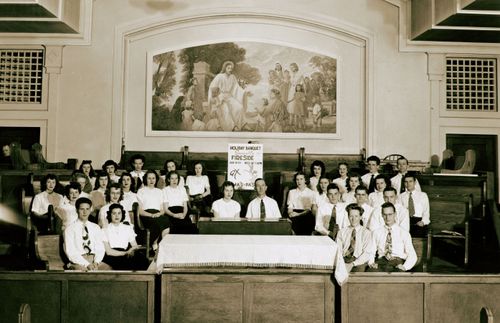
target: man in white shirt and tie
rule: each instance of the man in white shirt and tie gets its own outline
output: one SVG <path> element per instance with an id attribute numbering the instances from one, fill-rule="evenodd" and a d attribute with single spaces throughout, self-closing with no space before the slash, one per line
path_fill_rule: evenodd
<path id="1" fill-rule="evenodd" d="M 408 160 L 404 157 L 399 157 L 397 160 L 397 165 L 398 173 L 390 179 L 391 183 L 391 186 L 395 188 L 397 193 L 398 194 L 403 193 L 406 189 L 404 183 L 404 178 L 408 171 L 408 165 L 409 167 Z M 418 180 L 416 180 L 415 188 L 417 191 L 421 191 L 421 188 L 418 182 Z"/>
<path id="2" fill-rule="evenodd" d="M 360 224 L 361 218 L 364 211 L 359 205 L 354 203 L 348 205 L 346 208 L 350 225 L 347 227 L 340 229 L 336 239 L 343 256 L 347 271 L 360 272 L 364 272 L 366 269 L 368 261 L 372 258 L 375 251 L 372 242 L 371 232 Z"/>
<path id="3" fill-rule="evenodd" d="M 367 228 L 373 212 L 373 208 L 368 204 L 368 190 L 366 186 L 360 185 L 355 190 L 356 203 L 361 207 L 365 210 L 364 211 L 362 215 L 362 225 L 366 228 Z"/>
<path id="4" fill-rule="evenodd" d="M 376 252 L 368 263 L 369 267 L 368 271 L 379 271 L 383 272 L 404 271 L 408 271 L 414 267 L 417 261 L 417 257 L 410 234 L 395 223 L 396 217 L 396 211 L 393 203 L 387 202 L 382 205 L 382 214 L 385 225 L 372 232 L 372 242 L 375 247 Z"/>
<path id="5" fill-rule="evenodd" d="M 409 232 L 410 227 L 408 210 L 400 203 L 398 201 L 396 189 L 392 187 L 388 187 L 384 189 L 383 196 L 385 202 L 389 202 L 393 204 L 396 210 L 396 223 L 404 230 Z M 380 205 L 379 207 L 374 209 L 368 225 L 368 229 L 372 232 L 385 224 L 381 212 L 382 210 Z"/>
<path id="6" fill-rule="evenodd" d="M 416 191 L 416 180 L 415 175 L 407 174 L 404 179 L 405 183 L 406 191 L 398 196 L 398 200 L 408 211 L 410 219 L 410 232 L 412 237 L 425 237 L 427 233 L 427 227 L 430 222 L 430 215 L 429 200 L 426 192 Z"/>
<path id="7" fill-rule="evenodd" d="M 64 234 L 64 250 L 70 262 L 67 267 L 70 269 L 87 271 L 102 270 L 108 270 L 112 268 L 101 260 L 104 258 L 105 250 L 101 228 L 97 224 L 87 221 L 92 210 L 92 203 L 90 199 L 84 197 L 78 199 L 75 203 L 78 215 L 78 220 L 74 222 L 65 229 Z"/>
<path id="8" fill-rule="evenodd" d="M 379 171 L 380 159 L 376 156 L 373 155 L 367 158 L 367 167 L 369 172 L 365 174 L 361 177 L 362 181 L 362 182 L 368 189 L 368 193 L 374 192 L 375 190 L 375 179 L 379 174 L 378 169 Z"/>
<path id="9" fill-rule="evenodd" d="M 323 235 L 328 236 L 334 240 L 335 240 L 339 230 L 348 226 L 347 214 L 345 208 L 345 203 L 340 202 L 340 194 L 338 186 L 335 184 L 328 184 L 327 193 L 328 201 L 322 204 L 319 208 L 316 217 L 314 235 Z"/>
<path id="10" fill-rule="evenodd" d="M 281 218 L 281 214 L 278 205 L 276 201 L 266 195 L 267 190 L 267 186 L 263 178 L 257 178 L 254 185 L 257 195 L 257 197 L 252 200 L 249 204 L 247 209 L 246 216 L 247 219 L 258 219 L 263 220 L 272 218 L 277 219 Z"/>

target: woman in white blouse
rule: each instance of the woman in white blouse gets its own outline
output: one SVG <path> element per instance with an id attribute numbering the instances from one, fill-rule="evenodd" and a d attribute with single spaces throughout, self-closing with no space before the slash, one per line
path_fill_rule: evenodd
<path id="1" fill-rule="evenodd" d="M 103 261 L 111 266 L 114 270 L 123 270 L 146 269 L 148 265 L 148 261 L 144 255 L 137 252 L 139 247 L 135 239 L 136 235 L 131 225 L 124 223 L 126 212 L 121 204 L 115 203 L 110 205 L 107 214 L 108 226 L 102 229 L 103 235 L 103 240 L 105 248 L 105 256 Z"/>
<path id="2" fill-rule="evenodd" d="M 201 216 L 209 216 L 210 208 L 212 203 L 212 199 L 209 180 L 207 175 L 203 175 L 204 166 L 201 162 L 198 161 L 194 163 L 194 175 L 187 176 L 186 183 L 187 188 L 188 186 L 189 200 L 191 203 L 191 207 L 195 210 L 199 210 Z"/>
<path id="3" fill-rule="evenodd" d="M 232 199 L 234 192 L 234 184 L 230 181 L 225 181 L 222 186 L 223 194 L 223 198 L 216 200 L 212 205 L 212 211 L 215 218 L 239 218 L 241 210 L 241 205 L 236 201 Z"/>
<path id="4" fill-rule="evenodd" d="M 189 217 L 186 216 L 188 212 L 188 196 L 185 188 L 178 185 L 179 175 L 176 171 L 170 171 L 167 175 L 168 186 L 163 189 L 164 205 L 165 212 L 169 217 L 171 224 L 171 233 L 179 234 L 185 234 L 196 233 L 196 229 L 193 225 Z"/>
<path id="5" fill-rule="evenodd" d="M 321 161 L 320 160 L 316 160 L 311 163 L 310 170 L 310 172 L 311 176 L 309 180 L 309 188 L 314 191 L 317 191 L 317 186 L 321 177 L 325 176 L 326 170 L 325 164 Z"/>
<path id="6" fill-rule="evenodd" d="M 137 191 L 137 197 L 139 204 L 139 212 L 141 221 L 146 228 L 150 230 L 150 235 L 153 245 L 156 240 L 160 241 L 162 236 L 168 234 L 170 225 L 169 219 L 165 216 L 163 192 L 159 189 L 156 186 L 159 176 L 154 170 L 148 170 L 143 177 L 144 186 Z"/>

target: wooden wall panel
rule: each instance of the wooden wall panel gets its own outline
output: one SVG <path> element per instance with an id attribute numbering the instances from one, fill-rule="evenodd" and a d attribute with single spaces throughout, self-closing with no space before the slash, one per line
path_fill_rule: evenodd
<path id="1" fill-rule="evenodd" d="M 500 283 L 452 283 L 434 283 L 430 285 L 430 293 L 429 304 L 432 304 L 429 311 L 429 317 L 431 322 L 453 322 L 458 323 L 479 322 L 480 312 L 483 307 L 488 307 L 496 318 L 500 317 Z"/>

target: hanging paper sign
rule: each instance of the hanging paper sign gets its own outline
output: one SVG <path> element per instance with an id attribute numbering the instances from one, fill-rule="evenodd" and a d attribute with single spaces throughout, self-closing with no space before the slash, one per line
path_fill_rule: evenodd
<path id="1" fill-rule="evenodd" d="M 263 144 L 228 144 L 228 168 L 227 172 L 228 176 L 228 180 L 235 184 L 235 189 L 252 190 L 254 189 L 254 183 L 257 178 L 263 178 Z"/>

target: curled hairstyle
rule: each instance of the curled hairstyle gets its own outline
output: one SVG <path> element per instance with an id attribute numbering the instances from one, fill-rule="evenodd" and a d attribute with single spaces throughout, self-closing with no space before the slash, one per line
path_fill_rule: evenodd
<path id="1" fill-rule="evenodd" d="M 96 175 L 96 173 L 94 169 L 93 170 L 92 161 L 90 160 L 83 160 L 79 167 L 79 172 L 84 173 L 83 170 L 83 165 L 87 165 L 86 164 L 90 165 L 90 170 L 89 177 L 95 177 Z"/>
<path id="2" fill-rule="evenodd" d="M 149 174 L 154 174 L 155 176 L 155 184 L 154 186 L 156 187 L 158 183 L 159 179 L 159 175 L 153 170 L 148 170 L 144 175 L 142 180 L 143 180 L 144 185 L 147 186 L 147 178 Z"/>
<path id="3" fill-rule="evenodd" d="M 314 174 L 314 168 L 315 166 L 319 166 L 321 169 L 321 176 L 322 176 L 326 173 L 326 169 L 325 165 L 322 161 L 318 160 L 314 160 L 311 164 L 310 169 L 310 173 L 312 177 Z"/>
<path id="4" fill-rule="evenodd" d="M 60 184 L 59 183 L 58 177 L 54 174 L 47 174 L 42 180 L 40 184 L 41 186 L 41 190 L 42 192 L 46 190 L 47 186 L 47 181 L 50 180 L 55 180 L 55 187 L 54 189 L 55 191 Z"/>
<path id="5" fill-rule="evenodd" d="M 106 167 L 109 166 L 113 166 L 115 167 L 115 171 L 118 170 L 119 166 L 118 165 L 115 161 L 111 160 L 107 160 L 102 166 L 102 170 L 106 170 Z"/>
<path id="6" fill-rule="evenodd" d="M 105 194 L 105 198 L 106 202 L 110 202 L 111 200 L 111 190 L 112 188 L 119 189 L 120 191 L 120 196 L 118 201 L 121 201 L 123 198 L 123 191 L 120 183 L 111 183 L 107 188 Z"/>
<path id="7" fill-rule="evenodd" d="M 171 176 L 175 174 L 176 176 L 177 174 L 177 178 L 179 182 L 180 177 L 179 173 L 175 170 L 173 171 L 171 171 L 167 173 L 166 178 L 167 181 L 170 185 L 170 180 Z"/>
<path id="8" fill-rule="evenodd" d="M 192 165 L 192 171 L 194 176 L 195 174 L 195 166 L 199 164 L 200 165 L 202 166 L 202 175 L 205 175 L 205 166 L 203 162 L 199 161 L 194 161 Z"/>
<path id="9" fill-rule="evenodd" d="M 367 159 L 367 162 L 374 161 L 375 161 L 377 165 L 380 165 L 380 158 L 374 155 L 371 156 L 370 155 Z"/>
<path id="10" fill-rule="evenodd" d="M 351 190 L 351 186 L 350 188 L 349 182 L 351 178 L 358 178 L 358 183 L 360 184 L 357 186 L 362 185 L 362 183 L 361 176 L 359 174 L 355 173 L 352 173 L 347 177 L 346 182 L 346 187 L 348 192 L 352 191 Z"/>
<path id="11" fill-rule="evenodd" d="M 130 173 L 126 172 L 122 173 L 118 182 L 123 189 L 123 178 L 125 177 L 129 177 L 131 180 L 130 191 L 134 192 L 135 191 L 135 187 L 136 185 L 135 180 Z M 123 195 L 123 191 L 122 189 L 122 193 Z"/>
<path id="12" fill-rule="evenodd" d="M 106 189 L 110 186 L 111 182 L 111 180 L 107 172 L 103 171 L 99 171 L 96 177 L 95 186 L 94 185 L 94 190 L 96 190 L 100 187 L 99 183 L 99 179 L 103 177 L 106 177 L 108 180 L 107 184 Z"/>
<path id="13" fill-rule="evenodd" d="M 79 183 L 71 181 L 68 185 L 65 186 L 64 191 L 65 196 L 69 199 L 69 197 L 70 189 L 74 189 L 78 190 L 79 194 L 81 193 L 81 187 Z"/>
<path id="14" fill-rule="evenodd" d="M 347 214 L 349 214 L 350 210 L 358 210 L 360 214 L 360 216 L 362 216 L 364 212 L 364 209 L 362 207 L 355 203 L 350 203 L 352 204 L 347 205 L 345 211 L 346 209 Z"/>
<path id="15" fill-rule="evenodd" d="M 107 215 L 106 217 L 108 221 L 108 223 L 111 223 L 112 211 L 115 209 L 120 209 L 121 211 L 122 216 L 120 222 L 123 222 L 125 218 L 125 212 L 124 208 L 121 204 L 115 203 L 114 203 L 110 205 L 108 211 L 107 210 Z"/>
<path id="16" fill-rule="evenodd" d="M 224 189 L 227 187 L 232 187 L 234 191 L 234 187 L 235 187 L 233 182 L 229 181 L 225 181 L 225 183 L 224 181 L 221 187 L 221 192 L 223 196 Z"/>

